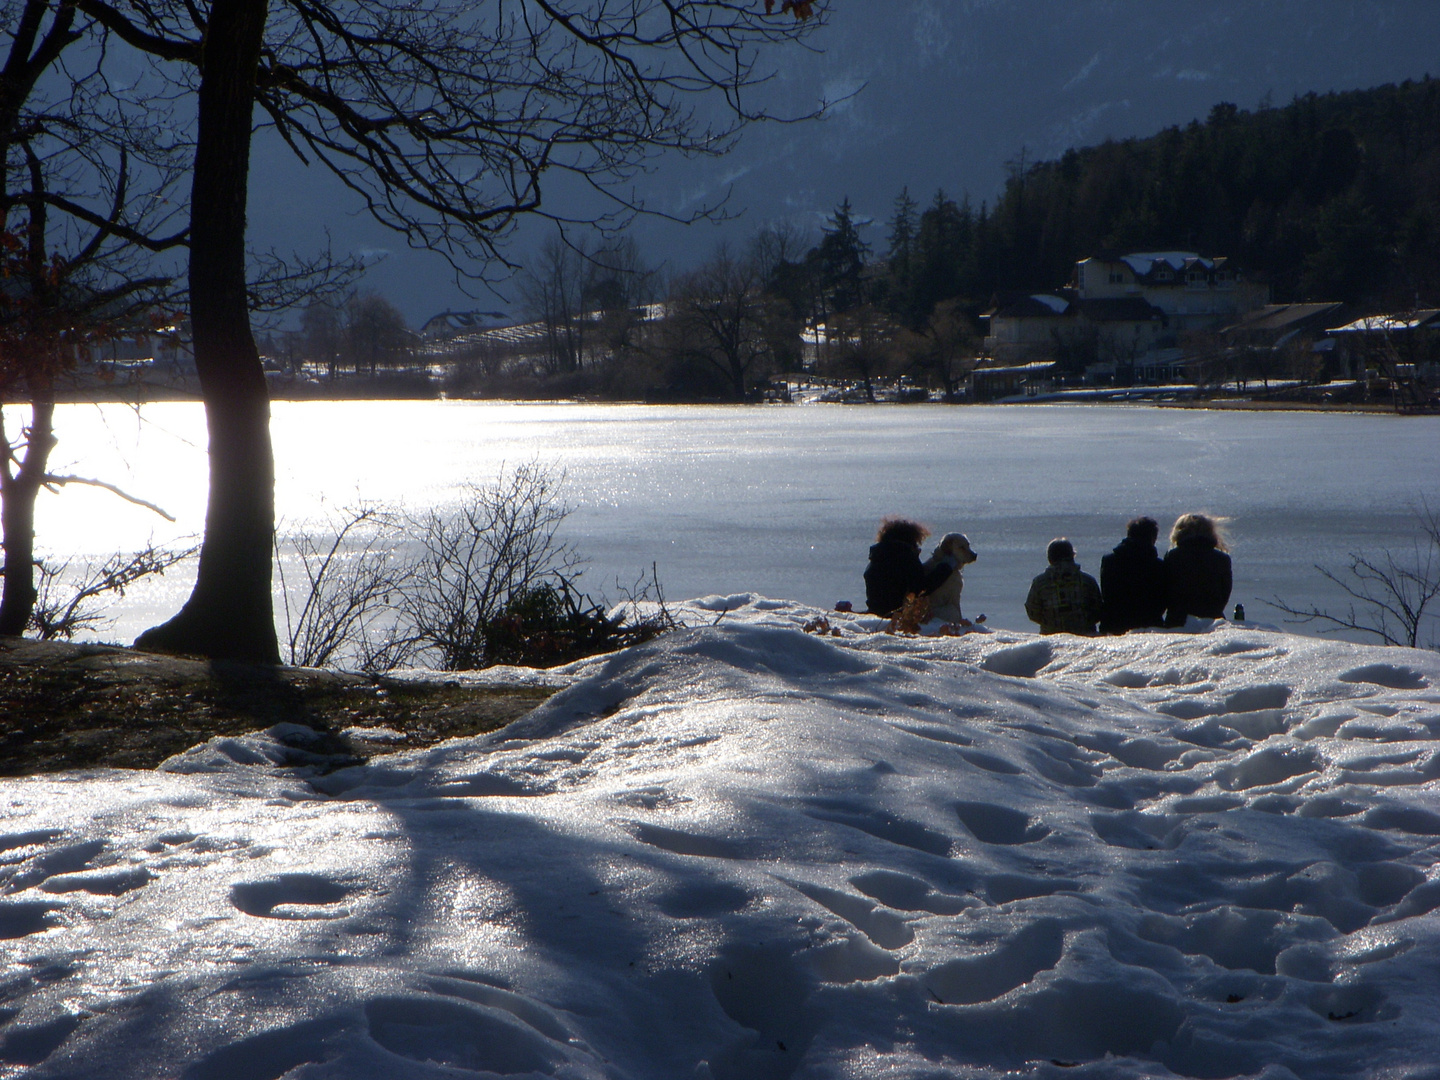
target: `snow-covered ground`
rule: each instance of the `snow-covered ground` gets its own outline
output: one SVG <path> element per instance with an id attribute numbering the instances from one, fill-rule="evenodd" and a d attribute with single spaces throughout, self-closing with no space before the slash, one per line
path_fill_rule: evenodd
<path id="1" fill-rule="evenodd" d="M 695 628 L 557 674 L 565 689 L 511 729 L 330 773 L 291 765 L 275 737 L 213 741 L 150 773 L 99 772 L 3 781 L 0 847 L 0 1075 L 248 1080 L 341 1078 L 596 1077 L 717 1080 L 841 1077 L 1101 1076 L 1432 1077 L 1440 1053 L 1440 654 L 1321 641 L 1244 625 L 1096 640 L 983 631 L 958 638 L 893 638 L 866 617 L 828 615 L 838 635 L 801 631 L 819 611 L 747 595 L 686 604 Z"/>

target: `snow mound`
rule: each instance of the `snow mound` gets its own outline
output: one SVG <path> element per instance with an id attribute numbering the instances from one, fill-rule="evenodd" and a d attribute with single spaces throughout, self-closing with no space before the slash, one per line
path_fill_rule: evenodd
<path id="1" fill-rule="evenodd" d="M 744 594 L 681 605 L 687 628 L 642 647 L 544 674 L 561 692 L 509 729 L 335 771 L 294 757 L 294 730 L 215 741 L 148 773 L 92 773 L 3 781 L 7 812 L 0 841 L 0 938 L 5 946 L 0 1068 L 32 1076 L 276 1080 L 524 1076 L 734 1080 L 1027 1075 L 1340 1077 L 1419 1074 L 1433 1059 L 1440 994 L 1440 655 L 1337 643 L 1224 624 L 1101 640 L 987 631 L 958 637 L 894 637 L 876 621 Z"/>

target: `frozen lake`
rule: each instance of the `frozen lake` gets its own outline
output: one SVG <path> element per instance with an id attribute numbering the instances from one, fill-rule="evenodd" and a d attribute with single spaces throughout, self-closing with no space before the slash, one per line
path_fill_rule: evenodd
<path id="1" fill-rule="evenodd" d="M 564 495 L 574 508 L 563 533 L 591 563 L 581 585 L 613 599 L 653 563 L 669 599 L 751 591 L 828 608 L 841 598 L 863 603 L 862 572 L 878 519 L 891 512 L 918 517 L 936 532 L 966 531 L 981 559 L 966 572 L 964 610 L 1002 628 L 1032 629 L 1021 608 L 1030 577 L 1043 568 L 1045 543 L 1059 534 L 1074 540 L 1082 566 L 1094 573 L 1132 515 L 1149 513 L 1167 527 L 1183 511 L 1204 511 L 1229 517 L 1237 599 L 1254 619 L 1278 620 L 1261 602 L 1277 595 L 1293 602 L 1341 605 L 1312 566 L 1344 567 L 1348 551 L 1408 547 L 1415 532 L 1409 509 L 1423 498 L 1440 504 L 1440 419 L 1340 414 L 1222 412 L 1115 406 L 946 407 L 916 406 L 685 407 L 449 402 L 281 402 L 273 406 L 281 531 L 316 527 L 327 512 L 364 500 L 413 508 L 451 503 L 464 481 L 489 481 L 505 465 L 539 461 L 565 472 Z M 78 405 L 60 408 L 55 469 L 101 477 L 162 505 L 178 519 L 174 525 L 101 492 L 75 489 L 42 497 L 37 538 L 41 551 L 82 559 L 201 532 L 205 501 L 204 422 L 198 404 L 166 403 L 142 407 Z M 189 574 L 177 574 L 127 595 L 108 638 L 123 641 L 176 608 L 188 592 Z"/>

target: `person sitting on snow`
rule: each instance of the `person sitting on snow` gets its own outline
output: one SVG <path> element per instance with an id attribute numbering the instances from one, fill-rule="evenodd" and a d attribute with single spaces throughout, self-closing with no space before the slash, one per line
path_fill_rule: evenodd
<path id="1" fill-rule="evenodd" d="M 1092 636 L 1102 613 L 1101 589 L 1094 578 L 1080 570 L 1075 560 L 1074 547 L 1068 539 L 1058 538 L 1049 543 L 1047 550 L 1048 568 L 1033 579 L 1025 605 L 1027 616 L 1040 626 L 1041 634 L 1067 633 Z"/>
<path id="2" fill-rule="evenodd" d="M 1186 514 L 1177 519 L 1170 534 L 1171 548 L 1164 558 L 1168 607 L 1164 622 L 1165 627 L 1181 627 L 1189 615 L 1205 619 L 1221 619 L 1232 589 L 1232 566 L 1224 536 L 1216 519 L 1200 514 Z"/>
<path id="3" fill-rule="evenodd" d="M 1100 629 L 1105 634 L 1122 634 L 1131 629 L 1162 626 L 1167 601 L 1164 565 L 1156 549 L 1159 524 L 1151 517 L 1138 517 L 1127 523 L 1126 538 L 1101 560 L 1100 582 L 1103 607 Z"/>
<path id="4" fill-rule="evenodd" d="M 961 614 L 960 599 L 963 588 L 962 568 L 978 558 L 965 535 L 958 533 L 949 533 L 943 538 L 930 558 L 923 564 L 926 571 L 931 572 L 943 562 L 950 559 L 955 571 L 930 592 L 929 616 L 933 619 L 939 619 L 948 624 L 971 625 Z"/>
<path id="5" fill-rule="evenodd" d="M 926 527 L 912 520 L 887 516 L 881 523 L 875 544 L 870 547 L 869 562 L 864 574 L 868 610 L 873 614 L 890 616 L 900 609 L 909 595 L 928 595 L 955 573 L 958 562 L 947 556 L 929 570 L 921 563 L 921 542 L 930 534 Z"/>

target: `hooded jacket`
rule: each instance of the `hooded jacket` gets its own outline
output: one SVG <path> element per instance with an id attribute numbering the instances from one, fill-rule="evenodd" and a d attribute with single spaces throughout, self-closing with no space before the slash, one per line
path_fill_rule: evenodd
<path id="1" fill-rule="evenodd" d="M 1101 614 L 1101 590 L 1093 577 L 1082 572 L 1074 561 L 1067 560 L 1052 564 L 1042 573 L 1034 578 L 1025 605 L 1027 616 L 1040 626 L 1041 634 L 1068 633 L 1092 636 Z"/>

